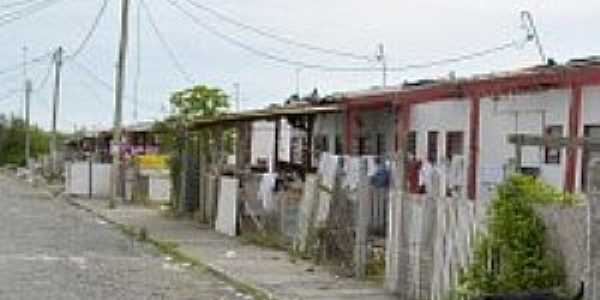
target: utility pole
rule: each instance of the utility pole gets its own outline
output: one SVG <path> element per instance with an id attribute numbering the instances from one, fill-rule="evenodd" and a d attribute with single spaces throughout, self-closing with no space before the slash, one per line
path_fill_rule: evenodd
<path id="1" fill-rule="evenodd" d="M 384 46 L 382 43 L 378 45 L 378 52 L 376 56 L 377 61 L 379 61 L 382 65 L 382 87 L 386 88 L 387 84 L 387 63 L 385 55 Z"/>
<path id="2" fill-rule="evenodd" d="M 296 94 L 299 100 L 301 98 L 300 93 L 300 74 L 302 69 L 300 68 L 296 68 Z"/>
<path id="3" fill-rule="evenodd" d="M 30 153 L 31 145 L 31 140 L 30 117 L 30 101 L 32 89 L 32 82 L 28 78 L 25 82 L 25 126 L 26 130 L 25 143 L 25 154 L 26 166 L 29 170 L 31 166 L 30 162 L 31 158 L 31 151 Z"/>
<path id="4" fill-rule="evenodd" d="M 234 82 L 235 98 L 235 108 L 236 112 L 239 112 L 241 108 L 240 103 L 240 85 L 237 81 L 235 84 Z"/>
<path id="5" fill-rule="evenodd" d="M 123 96 L 125 81 L 125 72 L 127 53 L 129 0 L 122 0 L 121 5 L 121 34 L 119 46 L 118 60 L 116 68 L 115 101 L 115 109 L 113 129 L 113 144 L 111 148 L 113 156 L 113 182 L 111 202 L 110 205 L 114 206 L 116 200 L 124 198 L 124 171 L 121 164 L 121 153 L 122 127 L 121 129 L 122 117 Z"/>
<path id="6" fill-rule="evenodd" d="M 51 172 L 52 176 L 57 175 L 57 119 L 60 99 L 61 91 L 61 74 L 63 55 L 63 50 L 60 46 L 57 50 L 54 55 L 55 69 L 55 83 L 53 96 L 52 119 L 52 134 L 50 143 L 51 159 Z"/>

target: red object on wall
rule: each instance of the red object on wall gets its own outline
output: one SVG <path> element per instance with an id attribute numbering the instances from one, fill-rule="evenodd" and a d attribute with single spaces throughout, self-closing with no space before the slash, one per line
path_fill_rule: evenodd
<path id="1" fill-rule="evenodd" d="M 580 133 L 582 106 L 583 99 L 582 98 L 582 90 L 580 85 L 573 85 L 571 91 L 571 98 L 569 108 L 569 138 L 573 141 L 579 137 Z M 578 149 L 572 142 L 567 149 L 567 157 L 565 173 L 565 177 L 564 190 L 567 192 L 574 192 L 576 185 L 576 173 L 578 157 Z"/>

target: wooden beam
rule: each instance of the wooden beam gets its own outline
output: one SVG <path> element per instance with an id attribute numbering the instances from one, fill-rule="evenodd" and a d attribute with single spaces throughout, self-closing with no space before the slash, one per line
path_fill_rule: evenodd
<path id="1" fill-rule="evenodd" d="M 314 116 L 307 116 L 306 119 L 307 124 L 306 129 L 307 146 L 305 150 L 306 152 L 305 157 L 306 155 L 305 168 L 305 174 L 309 173 L 312 167 L 313 163 L 313 132 L 314 120 Z"/>
<path id="2" fill-rule="evenodd" d="M 470 136 L 469 137 L 469 157 L 467 179 L 467 195 L 470 200 L 475 200 L 477 196 L 477 181 L 479 164 L 480 136 L 480 100 L 479 96 L 472 96 L 470 108 L 469 123 Z"/>
<path id="3" fill-rule="evenodd" d="M 279 139 L 281 128 L 281 120 L 282 119 L 278 118 L 274 120 L 275 124 L 274 137 L 274 149 L 273 160 L 272 165 L 273 163 L 273 169 L 272 171 L 276 173 L 278 171 L 279 157 Z"/>
<path id="4" fill-rule="evenodd" d="M 576 138 L 562 137 L 553 138 L 546 136 L 546 137 L 537 135 L 525 134 L 513 134 L 508 136 L 508 142 L 512 144 L 526 146 L 542 146 L 556 148 L 566 148 L 572 145 L 576 147 L 595 148 L 600 148 L 600 138 L 590 138 L 580 137 Z"/>
<path id="5" fill-rule="evenodd" d="M 344 153 L 348 155 L 352 154 L 353 139 L 354 119 L 354 110 L 352 106 L 346 106 L 345 111 L 345 116 L 344 120 L 345 124 L 344 128 Z"/>
<path id="6" fill-rule="evenodd" d="M 571 90 L 571 99 L 569 109 L 569 138 L 573 140 L 579 138 L 582 112 L 582 90 L 580 85 L 574 85 Z M 568 192 L 574 192 L 576 187 L 576 171 L 578 159 L 578 150 L 576 146 L 571 144 L 567 148 L 567 159 L 565 173 L 565 180 L 564 189 Z"/>

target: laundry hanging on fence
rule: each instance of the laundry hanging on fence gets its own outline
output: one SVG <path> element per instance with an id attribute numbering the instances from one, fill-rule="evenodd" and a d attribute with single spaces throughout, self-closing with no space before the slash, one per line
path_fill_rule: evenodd
<path id="1" fill-rule="evenodd" d="M 273 196 L 274 190 L 276 184 L 277 174 L 275 173 L 267 173 L 262 175 L 259 186 L 257 198 L 262 204 L 264 211 L 271 211 L 275 209 L 275 205 L 273 200 Z"/>
<path id="2" fill-rule="evenodd" d="M 363 156 L 367 161 L 367 176 L 370 177 L 374 176 L 378 169 L 377 156 L 369 155 L 371 156 Z"/>
<path id="3" fill-rule="evenodd" d="M 336 177 L 339 164 L 340 157 L 326 152 L 323 152 L 320 159 L 319 164 L 318 172 L 322 179 L 322 183 L 325 187 L 329 188 L 333 188 L 335 181 L 335 177 Z"/>
<path id="4" fill-rule="evenodd" d="M 344 187 L 350 190 L 354 190 L 358 188 L 360 182 L 361 162 L 361 157 L 345 156 L 344 159 L 344 171 L 345 175 L 343 183 Z"/>

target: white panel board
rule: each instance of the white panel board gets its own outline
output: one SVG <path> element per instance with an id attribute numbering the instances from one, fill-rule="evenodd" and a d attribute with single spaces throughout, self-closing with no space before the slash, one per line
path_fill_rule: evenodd
<path id="1" fill-rule="evenodd" d="M 239 179 L 228 177 L 220 177 L 220 184 L 217 213 L 217 218 L 215 224 L 215 231 L 231 236 L 236 236 L 236 229 L 238 209 L 238 197 Z"/>
<path id="2" fill-rule="evenodd" d="M 103 164 L 95 163 L 92 168 L 93 168 L 92 176 L 93 186 L 92 192 L 94 196 L 106 197 L 111 195 L 111 172 L 112 164 Z"/>
<path id="3" fill-rule="evenodd" d="M 89 195 L 89 162 L 75 162 L 68 165 L 68 171 L 69 175 L 67 178 L 67 193 L 74 195 Z"/>
<path id="4" fill-rule="evenodd" d="M 149 184 L 148 189 L 149 187 L 148 196 L 149 200 L 153 202 L 164 202 L 169 201 L 170 197 L 170 191 L 171 187 L 169 178 L 162 176 L 149 176 Z"/>

